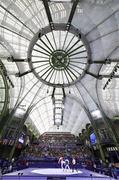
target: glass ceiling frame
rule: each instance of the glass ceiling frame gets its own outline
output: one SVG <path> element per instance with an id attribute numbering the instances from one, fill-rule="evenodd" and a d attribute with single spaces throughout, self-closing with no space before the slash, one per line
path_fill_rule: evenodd
<path id="1" fill-rule="evenodd" d="M 2 2 L 0 7 L 3 9 L 3 15 L 6 11 L 6 15 L 9 14 L 8 16 L 10 21 L 9 21 L 11 24 L 13 19 L 17 19 L 16 20 L 15 24 L 17 24 L 15 28 L 11 28 L 10 24 L 7 24 L 6 17 L 3 18 L 1 28 L 9 37 L 8 40 L 11 46 L 17 41 L 17 42 L 13 47 L 18 50 L 18 54 L 20 52 L 19 56 L 16 55 L 17 53 L 13 56 L 12 57 L 12 61 L 16 63 L 20 64 L 21 68 L 18 72 L 17 75 L 25 80 L 25 82 L 28 82 L 27 77 L 31 77 L 32 76 L 32 72 L 28 67 L 23 69 L 22 68 L 26 66 L 27 60 L 27 55 L 26 51 L 32 38 L 41 27 L 45 28 L 49 24 L 51 29 L 54 35 L 55 22 L 54 24 L 53 19 L 53 14 L 51 13 L 50 4 L 46 0 L 44 1 L 37 1 L 42 4 L 41 8 L 43 13 L 39 14 L 42 15 L 46 9 L 46 14 L 43 16 L 46 18 L 48 14 L 49 19 L 46 20 L 45 23 L 42 21 L 43 24 L 39 27 L 34 29 L 33 26 L 35 22 L 31 22 L 31 26 L 29 22 L 29 21 L 32 16 L 33 19 L 34 13 L 33 15 L 33 10 L 30 6 L 33 4 L 28 1 L 19 1 L 19 7 L 21 10 L 26 8 L 26 13 L 31 13 L 31 15 L 27 21 L 25 23 L 21 17 L 19 19 L 15 12 L 17 10 L 18 6 L 17 2 L 16 4 L 16 8 L 14 11 L 12 8 L 12 3 L 10 4 L 6 1 L 4 5 Z M 104 71 L 105 73 L 100 72 L 98 76 L 98 70 L 96 73 L 91 71 L 86 71 L 86 77 L 85 77 L 79 82 L 81 83 L 85 86 L 88 91 L 84 91 L 87 93 L 91 93 L 85 83 L 85 79 L 91 75 L 90 79 L 93 78 L 97 79 L 98 82 L 99 81 L 107 79 L 110 75 L 110 71 L 109 71 L 108 75 L 106 70 Z M 66 34 L 65 38 L 66 40 L 68 36 L 68 32 L 71 27 L 72 21 L 75 13 L 77 13 L 76 10 L 77 4 L 78 6 L 78 1 L 75 1 L 72 5 L 71 11 L 68 20 L 66 25 L 65 23 L 66 30 Z M 106 68 L 109 64 L 110 67 L 109 61 L 117 63 L 117 60 L 112 58 L 107 58 L 109 59 L 104 58 L 106 59 L 98 60 L 92 60 L 91 58 L 91 68 L 93 64 L 95 68 L 98 64 L 100 66 L 104 64 L 105 64 Z M 90 33 L 95 31 L 97 27 L 103 25 L 103 23 L 118 12 L 118 9 L 111 14 L 106 17 L 103 18 L 103 21 L 100 21 L 100 22 L 85 34 L 87 38 Z M 100 38 L 106 37 L 109 33 L 104 34 L 89 41 L 90 44 L 97 41 Z M 69 90 L 74 88 L 70 87 L 69 88 L 65 88 L 66 94 L 68 91 L 71 92 L 75 90 Z M 32 96 L 35 91 L 30 94 L 30 92 L 27 98 L 25 97 L 28 95 L 24 96 L 24 97 L 29 100 L 29 98 L 31 94 Z M 18 36 L 20 40 L 21 38 L 21 44 L 16 40 Z M 34 5 L 37 9 L 38 11 L 38 8 L 35 0 Z M 79 93 L 80 91 L 79 85 L 78 81 L 76 85 L 79 89 Z M 52 87 L 47 87 L 46 93 L 46 95 L 48 90 Z M 38 24 L 39 21 L 36 17 L 35 17 L 34 17 Z M 16 48 L 18 43 L 18 46 L 21 46 L 21 48 L 19 52 L 19 48 L 20 47 Z M 112 30 L 110 33 L 112 33 L 116 31 Z M 11 36 L 14 40 L 15 41 L 12 40 L 11 42 Z M 25 48 L 24 44 L 28 44 Z M 52 91 L 50 91 L 50 96 L 52 93 Z M 28 85 L 26 89 L 28 90 Z M 7 4 L 8 5 L 10 6 L 8 8 Z M 18 28 L 19 29 L 21 30 L 19 32 Z M 95 98 L 94 96 L 94 100 L 96 101 Z M 24 16 L 25 18 L 26 20 L 26 16 Z M 31 31 L 33 28 L 33 32 Z M 113 66 L 112 62 L 111 65 Z M 24 103 L 25 104 L 20 104 L 22 105 L 26 104 Z M 23 56 L 20 55 L 23 54 Z M 32 77 L 35 78 L 35 76 Z M 28 5 L 28 10 L 27 8 Z M 25 10 L 24 13 L 25 15 Z M 49 15 L 50 12 L 50 17 Z M 27 102 L 30 103 L 29 101 Z M 83 82 L 84 79 L 84 83 Z"/>

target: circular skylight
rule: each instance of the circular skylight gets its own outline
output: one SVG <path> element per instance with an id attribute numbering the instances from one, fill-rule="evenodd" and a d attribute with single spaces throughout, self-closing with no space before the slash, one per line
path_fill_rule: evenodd
<path id="1" fill-rule="evenodd" d="M 68 86 L 75 83 L 80 80 L 80 79 L 85 73 L 85 71 L 88 67 L 88 62 L 90 58 L 89 48 L 86 40 L 84 36 L 76 29 L 75 29 L 72 25 L 69 31 L 66 30 L 66 25 L 62 24 L 57 24 L 56 26 L 55 24 L 55 29 L 51 31 L 50 27 L 47 27 L 39 31 L 33 38 L 30 44 L 28 52 L 28 56 L 29 64 L 31 69 L 38 79 L 49 85 L 54 86 L 60 87 L 63 86 Z"/>

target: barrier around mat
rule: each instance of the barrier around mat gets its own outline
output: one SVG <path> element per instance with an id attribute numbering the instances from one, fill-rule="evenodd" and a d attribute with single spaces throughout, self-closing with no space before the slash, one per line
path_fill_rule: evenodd
<path id="1" fill-rule="evenodd" d="M 65 171 L 61 169 L 39 169 L 30 168 L 23 170 L 14 172 L 12 173 L 1 176 L 0 180 L 55 180 L 84 180 L 82 179 L 89 180 L 114 180 L 114 178 L 99 174 L 86 170 L 82 169 L 81 171 L 77 172 L 78 171 L 72 172 L 71 170 L 69 171 L 67 170 Z"/>
<path id="2" fill-rule="evenodd" d="M 0 179 L 1 180 L 47 180 L 47 177 L 31 176 L 3 176 L 2 179 Z"/>
<path id="3" fill-rule="evenodd" d="M 65 177 L 61 176 L 63 177 L 59 176 L 61 177 L 57 176 L 39 176 L 41 177 L 37 176 L 2 176 L 0 180 L 115 180 L 114 178 L 108 177 L 95 177 L 91 176 L 87 177 L 89 176 L 86 177 L 82 176 L 78 177 L 68 176 Z"/>

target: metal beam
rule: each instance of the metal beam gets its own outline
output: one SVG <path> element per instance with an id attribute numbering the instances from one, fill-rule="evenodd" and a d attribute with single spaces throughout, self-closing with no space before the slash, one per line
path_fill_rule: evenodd
<path id="1" fill-rule="evenodd" d="M 10 57 L 9 57 L 6 59 L 10 62 L 26 62 L 27 60 L 28 59 L 23 59 L 15 58 L 12 56 Z"/>
<path id="2" fill-rule="evenodd" d="M 69 17 L 66 27 L 67 32 L 65 36 L 64 41 L 62 48 L 63 50 L 64 48 L 68 34 L 71 24 L 72 20 L 74 16 L 77 5 L 79 1 L 80 0 L 74 0 L 71 11 Z M 74 37 L 75 37 L 75 36 L 74 35 Z"/>
<path id="3" fill-rule="evenodd" d="M 63 86 L 62 88 L 63 96 L 64 99 L 66 96 L 65 91 Z"/>
<path id="4" fill-rule="evenodd" d="M 15 87 L 12 81 L 8 75 L 6 75 L 6 77 L 8 81 L 12 88 L 14 88 Z"/>
<path id="5" fill-rule="evenodd" d="M 51 14 L 48 2 L 48 0 L 42 0 L 42 1 L 44 5 L 47 16 L 50 26 L 51 30 L 55 29 L 54 28 L 54 26 Z"/>
<path id="6" fill-rule="evenodd" d="M 16 73 L 15 76 L 17 77 L 21 77 L 25 75 L 27 75 L 27 74 L 32 72 L 32 70 L 27 71 L 22 73 Z"/>
<path id="7" fill-rule="evenodd" d="M 54 98 L 55 88 L 54 86 L 52 94 L 52 98 Z"/>
<path id="8" fill-rule="evenodd" d="M 9 31 L 12 32 L 12 33 L 17 35 L 29 41 L 31 41 L 31 39 L 29 39 L 21 34 L 17 33 L 17 32 L 10 29 L 5 26 L 1 25 L 0 26 L 0 27 Z"/>
<path id="9" fill-rule="evenodd" d="M 7 80 L 11 86 L 13 89 L 14 87 L 14 85 L 8 74 L 8 73 L 4 67 L 3 64 L 0 64 L 0 67 L 5 78 L 6 80 L 7 78 Z"/>
<path id="10" fill-rule="evenodd" d="M 97 79 L 101 79 L 100 80 L 104 78 L 110 78 L 110 74 L 108 75 L 97 75 L 90 72 L 89 71 L 85 71 L 87 75 L 88 74 L 92 76 Z M 119 78 L 119 75 L 114 75 L 113 78 Z"/>
<path id="11" fill-rule="evenodd" d="M 119 63 L 117 63 L 114 67 L 112 71 L 109 76 L 108 78 L 107 76 L 108 79 L 103 88 L 104 91 L 105 89 L 109 83 L 110 83 L 112 79 L 116 77 L 117 78 L 119 78 L 119 75 L 115 75 L 115 74 L 117 71 L 119 67 Z"/>
<path id="12" fill-rule="evenodd" d="M 101 75 L 103 79 L 104 78 L 110 78 L 110 75 Z M 113 78 L 119 78 L 119 75 L 114 75 Z"/>
<path id="13" fill-rule="evenodd" d="M 110 61 L 105 61 L 107 60 L 103 61 L 99 60 L 101 61 L 89 61 L 90 64 L 110 64 L 112 62 Z"/>
<path id="14" fill-rule="evenodd" d="M 79 1 L 80 0 L 74 0 L 71 11 L 69 17 L 67 24 L 67 28 L 66 26 L 67 32 L 69 30 L 71 23 L 75 13 L 77 5 Z"/>
<path id="15" fill-rule="evenodd" d="M 94 61 L 90 61 L 90 64 L 111 64 L 113 62 L 119 62 L 119 59 L 106 59 L 104 60 L 100 60 Z"/>
<path id="16" fill-rule="evenodd" d="M 12 13 L 7 9 L 9 8 L 6 8 L 0 4 L 1 9 L 2 8 L 14 18 L 18 21 L 24 26 L 31 32 L 34 34 L 35 34 L 32 29 L 29 28 L 26 24 L 25 22 L 24 24 L 24 22 L 20 20 L 21 19 L 17 17 Z"/>
<path id="17" fill-rule="evenodd" d="M 92 73 L 88 71 L 85 71 L 87 75 L 88 74 L 92 76 L 97 79 L 99 79 L 99 76 L 101 80 L 102 79 L 102 75 L 101 77 L 98 75 Z"/>

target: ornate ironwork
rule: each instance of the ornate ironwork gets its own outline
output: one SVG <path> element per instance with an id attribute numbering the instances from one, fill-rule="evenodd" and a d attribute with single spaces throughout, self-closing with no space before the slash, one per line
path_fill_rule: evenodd
<path id="1" fill-rule="evenodd" d="M 55 30 L 51 30 L 50 26 L 47 27 L 39 31 L 33 38 L 30 44 L 28 52 L 28 60 L 30 67 L 32 71 L 36 76 L 37 78 L 48 85 L 59 87 L 63 87 L 71 85 L 75 83 L 80 80 L 87 70 L 90 63 L 91 55 L 89 47 L 87 42 L 83 34 L 78 30 L 75 27 L 71 26 L 70 27 L 69 31 L 66 30 L 66 24 L 55 24 Z"/>

